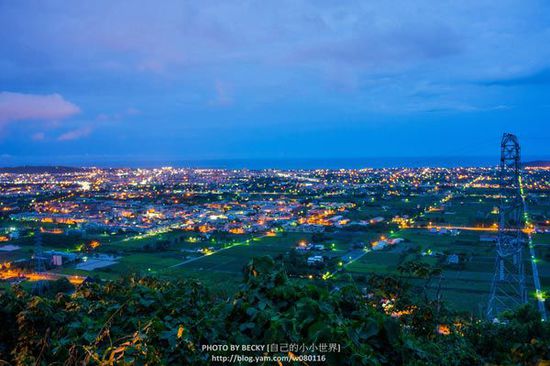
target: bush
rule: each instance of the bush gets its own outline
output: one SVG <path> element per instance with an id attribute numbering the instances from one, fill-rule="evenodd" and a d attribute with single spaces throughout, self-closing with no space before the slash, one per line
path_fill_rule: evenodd
<path id="1" fill-rule="evenodd" d="M 64 280 L 56 284 L 57 290 L 47 296 L 33 296 L 17 286 L 0 293 L 0 359 L 12 365 L 87 364 L 207 365 L 212 363 L 209 353 L 201 350 L 202 345 L 227 344 L 318 343 L 339 343 L 341 352 L 327 353 L 326 365 L 436 365 L 533 364 L 549 359 L 550 331 L 548 324 L 541 322 L 538 313 L 530 307 L 521 307 L 516 313 L 505 314 L 505 323 L 495 324 L 456 315 L 418 298 L 406 284 L 393 277 L 372 276 L 366 280 L 367 293 L 350 284 L 332 289 L 328 281 L 317 283 L 289 279 L 281 267 L 268 257 L 253 259 L 244 269 L 243 282 L 238 292 L 229 298 L 217 298 L 198 281 L 127 277 L 117 281 L 84 283 L 70 296 L 63 292 L 70 290 Z M 446 324 L 449 334 L 443 335 L 437 331 L 440 324 Z M 400 317 L 391 317 L 391 313 L 401 313 Z"/>

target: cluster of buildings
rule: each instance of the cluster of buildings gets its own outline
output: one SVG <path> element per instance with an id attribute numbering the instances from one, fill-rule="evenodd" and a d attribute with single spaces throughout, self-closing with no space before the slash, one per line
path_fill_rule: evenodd
<path id="1" fill-rule="evenodd" d="M 175 227 L 206 232 L 217 230 L 237 234 L 269 231 L 278 228 L 290 231 L 318 232 L 327 227 L 366 226 L 388 221 L 402 228 L 410 227 L 414 221 L 407 215 L 389 215 L 388 219 L 379 215 L 356 219 L 345 214 L 357 206 L 356 199 L 340 199 L 340 197 L 358 197 L 375 202 L 397 196 L 406 204 L 411 197 L 442 191 L 447 188 L 466 186 L 477 188 L 492 187 L 498 183 L 496 168 L 410 168 L 315 170 L 269 170 L 182 169 L 166 167 L 155 169 L 123 169 L 73 168 L 26 172 L 22 170 L 0 174 L 0 216 L 23 222 L 29 221 L 67 225 L 70 230 L 136 231 L 141 232 Z M 544 190 L 550 188 L 549 170 L 532 168 L 525 171 L 524 181 L 527 188 Z M 430 207 L 431 212 L 442 208 Z"/>
<path id="2" fill-rule="evenodd" d="M 89 232 L 114 234 L 121 233 L 135 233 L 139 235 L 152 235 L 176 229 L 201 233 L 222 232 L 235 235 L 260 233 L 264 235 L 272 235 L 278 231 L 313 233 L 374 225 L 390 225 L 403 229 L 413 227 L 416 221 L 412 213 L 401 212 L 394 207 L 408 207 L 410 212 L 421 211 L 420 203 L 410 204 L 412 200 L 427 194 L 438 195 L 455 188 L 494 188 L 498 183 L 497 168 L 392 168 L 370 169 L 263 170 L 195 169 L 165 167 L 153 169 L 122 169 L 77 168 L 32 170 L 26 171 L 22 168 L 0 173 L 0 219 L 18 228 L 42 226 L 53 233 L 85 235 Z M 523 173 L 525 188 L 542 191 L 550 189 L 550 171 L 546 168 L 529 168 Z M 17 230 L 0 232 L 0 247 L 10 244 L 21 233 Z M 439 204 L 427 207 L 427 213 L 453 214 L 446 208 L 448 197 L 444 197 Z M 353 214 L 360 208 L 369 204 L 379 207 L 371 214 Z M 457 230 L 427 226 L 442 234 L 457 235 Z M 380 240 L 372 249 L 379 249 L 391 243 Z M 537 227 L 550 227 L 550 221 L 541 221 Z M 499 194 L 494 190 L 488 190 L 487 196 Z"/>

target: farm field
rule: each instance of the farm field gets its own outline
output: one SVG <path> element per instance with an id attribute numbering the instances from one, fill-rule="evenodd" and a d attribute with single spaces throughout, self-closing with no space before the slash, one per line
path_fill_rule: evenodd
<path id="1" fill-rule="evenodd" d="M 483 311 L 495 268 L 495 238 L 500 196 L 494 185 L 494 172 L 484 169 L 416 169 L 396 168 L 391 170 L 266 172 L 228 171 L 221 172 L 163 170 L 163 181 L 149 185 L 119 184 L 119 175 L 111 171 L 99 173 L 112 180 L 111 191 L 98 187 L 93 191 L 68 192 L 41 196 L 39 200 L 21 189 L 21 196 L 5 196 L 0 203 L 9 207 L 0 218 L 0 240 L 9 245 L 0 254 L 0 263 L 14 264 L 21 272 L 31 272 L 35 267 L 36 233 L 40 233 L 42 251 L 49 261 L 47 272 L 60 275 L 72 275 L 109 280 L 133 274 L 168 278 L 196 278 L 221 294 L 236 289 L 244 267 L 253 257 L 270 256 L 283 264 L 290 276 L 299 281 L 325 281 L 322 285 L 340 287 L 339 280 L 350 277 L 365 280 L 372 275 L 400 276 L 418 289 L 425 288 L 425 281 L 402 269 L 403 264 L 414 263 L 443 271 L 441 281 L 432 281 L 427 288 L 432 297 L 441 288 L 440 294 L 452 307 L 478 315 Z M 532 189 L 526 196 L 529 218 L 537 225 L 537 232 L 533 237 L 533 248 L 543 290 L 550 288 L 550 234 L 547 229 L 550 204 L 546 191 Z M 532 294 L 531 253 L 524 255 L 528 291 Z M 545 172 L 535 172 L 532 178 L 544 183 Z M 136 175 L 135 180 L 142 182 L 141 170 L 124 172 Z M 53 255 L 63 257 L 62 265 L 53 265 Z M 13 190 L 19 189 L 19 182 L 13 181 Z M 186 186 L 188 178 L 197 182 Z M 182 174 L 174 181 L 173 174 Z"/>
<path id="2" fill-rule="evenodd" d="M 441 285 L 441 294 L 443 299 L 454 308 L 480 315 L 488 298 L 495 267 L 495 251 L 493 243 L 480 241 L 480 235 L 494 235 L 494 232 L 472 231 L 464 231 L 455 236 L 432 233 L 425 229 L 410 229 L 397 232 L 392 236 L 404 238 L 404 242 L 379 251 L 372 251 L 347 266 L 345 270 L 354 276 L 362 276 L 372 274 L 385 274 L 401 276 L 398 266 L 408 261 L 423 262 L 443 267 L 443 275 Z M 534 287 L 532 281 L 530 259 L 526 250 L 524 256 L 524 266 L 527 280 L 526 285 L 528 293 L 533 298 Z M 539 260 L 539 273 L 543 286 L 550 286 L 550 270 L 545 260 Z M 462 256 L 466 259 L 462 266 L 449 265 L 446 261 L 449 254 L 456 254 Z M 535 235 L 535 242 L 542 242 L 548 239 L 548 234 Z M 413 285 L 422 286 L 422 279 L 407 278 Z M 440 285 L 435 279 L 430 286 L 430 292 L 435 293 L 436 287 Z"/>

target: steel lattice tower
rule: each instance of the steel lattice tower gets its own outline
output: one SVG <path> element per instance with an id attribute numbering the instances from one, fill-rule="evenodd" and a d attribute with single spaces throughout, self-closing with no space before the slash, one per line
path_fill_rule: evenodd
<path id="1" fill-rule="evenodd" d="M 38 273 L 45 272 L 45 267 L 43 255 L 42 244 L 42 239 L 40 231 L 36 230 L 35 234 L 34 257 L 34 271 Z M 42 294 L 47 286 L 47 281 L 39 280 L 34 283 L 33 289 L 34 294 Z"/>
<path id="2" fill-rule="evenodd" d="M 525 276 L 523 260 L 523 251 L 527 240 L 522 230 L 524 226 L 523 217 L 524 208 L 521 194 L 520 169 L 520 146 L 517 138 L 514 134 L 505 133 L 502 138 L 499 174 L 500 197 L 498 231 L 496 247 L 496 258 L 495 273 L 493 278 L 487 311 L 487 317 L 492 320 L 503 311 L 512 309 L 519 305 L 527 302 L 525 283 Z"/>

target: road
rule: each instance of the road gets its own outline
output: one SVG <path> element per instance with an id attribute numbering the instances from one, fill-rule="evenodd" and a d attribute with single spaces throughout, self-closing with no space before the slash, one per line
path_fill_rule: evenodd
<path id="1" fill-rule="evenodd" d="M 204 258 L 208 256 L 214 255 L 223 251 L 226 250 L 239 246 L 247 244 L 249 244 L 254 240 L 250 239 L 249 239 L 244 241 L 232 244 L 232 245 L 222 248 L 221 248 L 206 255 L 204 255 L 196 257 L 189 259 L 168 267 L 166 268 L 172 268 L 184 265 L 198 260 Z M 259 239 L 266 237 L 266 235 L 262 236 L 256 238 Z"/>
<path id="2" fill-rule="evenodd" d="M 520 194 L 522 201 L 524 212 L 524 216 L 526 228 L 528 239 L 528 247 L 530 255 L 534 284 L 536 292 L 536 296 L 538 305 L 543 321 L 547 320 L 545 305 L 545 300 L 543 291 L 541 290 L 540 277 L 539 279 L 538 269 L 535 251 L 532 239 L 532 230 L 529 229 L 530 223 L 524 191 L 521 176 L 519 180 L 520 190 Z"/>
<path id="3" fill-rule="evenodd" d="M 353 250 L 347 253 L 341 257 L 342 260 L 346 265 L 351 263 L 359 259 L 369 252 L 370 252 L 370 250 L 360 249 L 356 249 L 358 250 Z"/>

